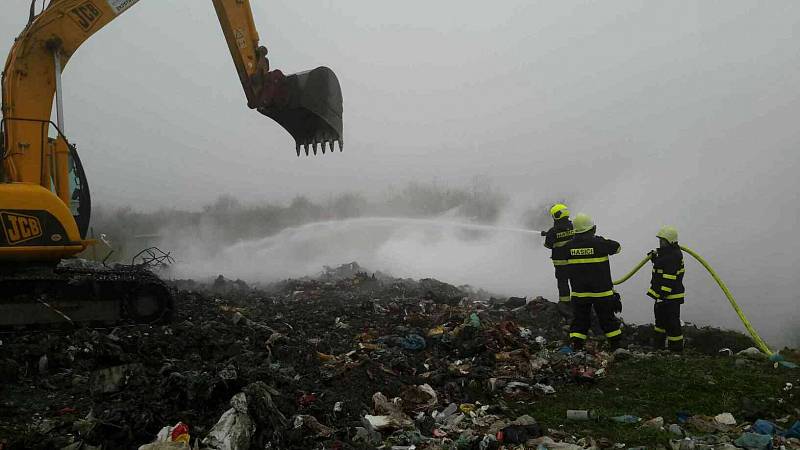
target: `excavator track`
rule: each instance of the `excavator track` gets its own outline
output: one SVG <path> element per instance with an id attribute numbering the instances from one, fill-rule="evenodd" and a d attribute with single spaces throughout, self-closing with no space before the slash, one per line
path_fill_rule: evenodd
<path id="1" fill-rule="evenodd" d="M 0 328 L 52 327 L 65 326 L 104 326 L 122 323 L 157 323 L 171 320 L 174 310 L 174 300 L 170 289 L 163 281 L 150 271 L 134 267 L 116 269 L 95 269 L 58 267 L 54 268 L 37 266 L 11 269 L 0 269 Z"/>

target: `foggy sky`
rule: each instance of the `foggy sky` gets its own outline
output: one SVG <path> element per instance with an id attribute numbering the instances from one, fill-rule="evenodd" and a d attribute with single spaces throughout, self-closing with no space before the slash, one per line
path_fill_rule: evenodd
<path id="1" fill-rule="evenodd" d="M 271 66 L 289 73 L 327 64 L 339 75 L 345 102 L 345 153 L 297 159 L 291 137 L 268 118 L 248 109 L 210 2 L 143 0 L 87 42 L 70 62 L 64 76 L 66 131 L 81 153 L 95 200 L 104 204 L 126 204 L 148 209 L 168 206 L 195 208 L 226 192 L 247 201 L 286 199 L 302 193 L 316 198 L 344 190 L 379 191 L 414 180 L 460 185 L 481 174 L 512 194 L 517 204 L 552 198 L 572 198 L 572 210 L 594 214 L 600 234 L 623 242 L 617 274 L 627 270 L 656 244 L 653 234 L 665 222 L 678 226 L 682 242 L 697 249 L 718 268 L 762 328 L 799 322 L 800 283 L 797 279 L 798 160 L 800 97 L 800 3 L 792 1 L 613 2 L 508 0 L 497 2 L 339 0 L 308 2 L 251 0 L 262 40 L 270 49 Z M 27 19 L 28 0 L 5 0 L 0 25 L 0 53 L 4 54 Z M 714 299 L 696 304 L 693 315 L 708 318 L 725 308 L 721 320 L 734 323 L 723 296 L 706 280 L 694 282 L 695 296 Z M 531 262 L 531 269 L 549 270 L 547 260 Z M 647 280 L 625 287 L 638 296 Z"/>

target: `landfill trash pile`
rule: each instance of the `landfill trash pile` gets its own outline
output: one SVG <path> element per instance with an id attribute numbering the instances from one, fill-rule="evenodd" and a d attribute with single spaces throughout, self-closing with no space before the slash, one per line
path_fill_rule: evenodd
<path id="1" fill-rule="evenodd" d="M 134 325 L 100 329 L 15 331 L 0 333 L 0 448 L 149 449 L 201 448 L 206 449 L 478 449 L 521 448 L 554 449 L 619 448 L 624 444 L 563 433 L 555 423 L 538 423 L 535 414 L 520 414 L 508 405 L 536 404 L 576 385 L 601 382 L 621 360 L 655 357 L 640 345 L 647 340 L 647 327 L 625 327 L 630 350 L 604 351 L 601 332 L 581 353 L 564 346 L 565 324 L 555 303 L 540 298 L 497 298 L 468 287 L 456 287 L 433 279 L 409 280 L 368 273 L 353 263 L 328 269 L 319 277 L 288 280 L 257 288 L 221 276 L 207 284 L 187 280 L 174 282 L 178 304 L 177 320 L 165 326 Z M 800 449 L 799 411 L 785 422 L 739 422 L 730 414 L 713 417 L 693 416 L 671 420 L 630 416 L 598 417 L 591 411 L 565 411 L 564 421 L 606 421 L 673 432 L 672 448 L 766 448 L 764 441 Z M 699 351 L 717 355 L 722 347 L 734 357 L 751 361 L 761 357 L 749 352 L 750 341 L 739 333 L 687 326 L 684 334 Z M 796 386 L 787 389 L 786 398 L 797 398 Z"/>

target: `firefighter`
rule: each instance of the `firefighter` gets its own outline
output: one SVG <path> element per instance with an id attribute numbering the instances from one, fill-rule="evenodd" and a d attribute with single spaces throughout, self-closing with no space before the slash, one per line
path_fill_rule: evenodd
<path id="1" fill-rule="evenodd" d="M 663 226 L 656 235 L 659 240 L 659 248 L 648 253 L 653 263 L 651 285 L 646 294 L 655 300 L 654 309 L 655 322 L 654 329 L 654 348 L 663 349 L 666 341 L 668 349 L 674 352 L 682 352 L 684 344 L 680 314 L 680 306 L 684 303 L 685 291 L 683 283 L 684 271 L 683 255 L 678 243 L 678 233 L 675 227 Z"/>
<path id="2" fill-rule="evenodd" d="M 612 349 L 620 347 L 622 330 L 620 322 L 614 314 L 619 307 L 619 296 L 614 292 L 608 256 L 620 253 L 621 247 L 618 242 L 595 235 L 596 227 L 589 215 L 579 214 L 574 217 L 574 237 L 565 245 L 557 249 L 556 254 L 558 258 L 567 260 L 567 269 L 571 290 L 571 301 L 574 315 L 569 336 L 572 348 L 577 351 L 583 348 L 591 325 L 591 313 L 594 308 L 600 326 Z"/>
<path id="3" fill-rule="evenodd" d="M 544 246 L 551 250 L 551 258 L 554 266 L 559 296 L 558 310 L 565 319 L 569 321 L 572 317 L 572 313 L 569 280 L 567 275 L 566 266 L 567 261 L 555 257 L 556 249 L 563 247 L 573 236 L 573 225 L 569 218 L 569 211 L 566 205 L 559 203 L 552 205 L 550 210 L 550 214 L 553 219 L 553 226 L 548 230 L 541 233 L 545 237 Z"/>

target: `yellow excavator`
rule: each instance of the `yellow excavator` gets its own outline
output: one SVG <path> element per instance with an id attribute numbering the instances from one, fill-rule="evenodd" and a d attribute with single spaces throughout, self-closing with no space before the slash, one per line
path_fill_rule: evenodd
<path id="1" fill-rule="evenodd" d="M 65 323 L 93 325 L 126 322 L 148 323 L 169 318 L 175 309 L 170 291 L 164 283 L 149 271 L 134 267 L 96 269 L 58 263 L 79 254 L 94 242 L 87 238 L 91 210 L 89 188 L 76 148 L 64 135 L 61 75 L 65 66 L 83 42 L 140 0 L 51 0 L 37 13 L 38 0 L 32 0 L 28 22 L 10 50 L 2 75 L 2 125 L 0 129 L 0 227 L 0 328 Z M 249 107 L 271 118 L 289 132 L 294 139 L 297 154 L 333 150 L 336 142 L 341 152 L 343 146 L 342 99 L 340 85 L 334 73 L 326 66 L 288 76 L 270 68 L 266 47 L 260 45 L 249 0 L 212 0 Z M 51 120 L 54 98 L 56 121 Z"/>

